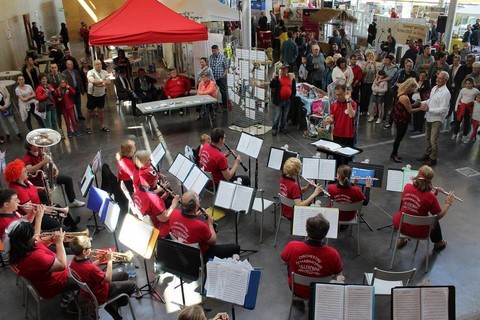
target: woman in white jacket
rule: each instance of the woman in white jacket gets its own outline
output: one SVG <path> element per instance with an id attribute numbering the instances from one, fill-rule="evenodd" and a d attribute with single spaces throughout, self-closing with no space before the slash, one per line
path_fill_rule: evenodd
<path id="1" fill-rule="evenodd" d="M 348 66 L 347 61 L 345 58 L 342 57 L 336 60 L 336 67 L 333 69 L 332 74 L 332 80 L 337 84 L 342 85 L 346 85 L 347 89 L 347 90 L 351 90 L 354 77 L 353 71 L 352 70 L 350 66 Z"/>

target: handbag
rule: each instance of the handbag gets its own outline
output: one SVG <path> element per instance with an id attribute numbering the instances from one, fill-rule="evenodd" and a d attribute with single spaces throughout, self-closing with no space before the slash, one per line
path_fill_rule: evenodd
<path id="1" fill-rule="evenodd" d="M 38 108 L 38 112 L 42 113 L 45 112 L 46 112 L 47 108 L 47 104 L 45 99 L 44 101 L 39 101 Z"/>

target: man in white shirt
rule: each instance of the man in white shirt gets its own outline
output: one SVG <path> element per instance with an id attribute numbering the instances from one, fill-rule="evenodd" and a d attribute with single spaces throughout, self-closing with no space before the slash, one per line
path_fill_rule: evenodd
<path id="1" fill-rule="evenodd" d="M 87 98 L 86 130 L 87 134 L 91 134 L 92 132 L 90 125 L 91 119 L 95 113 L 96 109 L 100 123 L 101 131 L 106 132 L 111 131 L 105 126 L 103 109 L 105 105 L 105 100 L 106 86 L 110 84 L 110 81 L 108 72 L 102 69 L 102 62 L 99 60 L 94 60 L 94 69 L 88 71 L 87 76 L 88 83 Z"/>
<path id="2" fill-rule="evenodd" d="M 425 138 L 427 146 L 425 154 L 421 157 L 416 159 L 419 161 L 426 161 L 425 165 L 433 166 L 437 164 L 438 146 L 438 139 L 442 124 L 449 109 L 449 106 L 451 95 L 446 85 L 450 75 L 446 71 L 442 71 L 437 75 L 436 86 L 432 88 L 429 99 L 422 102 L 421 108 L 426 112 L 425 119 L 426 119 Z"/>

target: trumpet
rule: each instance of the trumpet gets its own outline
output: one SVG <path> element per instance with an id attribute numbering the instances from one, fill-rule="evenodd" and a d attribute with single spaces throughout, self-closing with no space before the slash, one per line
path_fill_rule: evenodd
<path id="1" fill-rule="evenodd" d="M 69 207 L 68 206 L 64 208 L 60 208 L 52 206 L 45 206 L 45 210 L 44 213 L 53 216 L 59 216 L 64 218 L 68 216 L 69 211 Z M 28 210 L 32 209 L 36 207 L 42 206 L 44 205 L 38 204 L 28 203 L 26 204 L 20 205 L 18 206 L 22 208 Z"/>
<path id="2" fill-rule="evenodd" d="M 89 232 L 88 228 L 81 232 L 65 232 L 64 241 L 65 242 L 67 243 L 72 241 L 75 237 L 80 236 L 84 236 L 88 237 L 89 236 Z M 42 232 L 39 236 L 38 234 L 38 239 L 42 241 L 53 241 L 54 236 L 56 232 Z"/>
<path id="3" fill-rule="evenodd" d="M 439 192 L 443 193 L 443 194 L 447 195 L 450 193 L 446 191 L 443 188 L 439 187 L 432 187 Z M 454 197 L 453 195 L 454 199 L 460 202 L 462 202 L 464 201 L 460 198 L 454 195 Z"/>
<path id="4" fill-rule="evenodd" d="M 231 148 L 225 143 L 224 144 L 225 148 L 227 149 L 234 158 L 237 158 L 237 154 L 235 154 Z M 248 173 L 248 169 L 241 161 L 240 164 L 246 173 L 247 171 Z"/>
<path id="5" fill-rule="evenodd" d="M 329 193 L 322 187 L 320 185 L 316 184 L 312 181 L 309 179 L 308 179 L 301 175 L 298 176 L 305 180 L 311 185 L 315 187 L 321 187 L 323 192 L 326 196 L 331 197 Z"/>
<path id="6" fill-rule="evenodd" d="M 124 253 L 116 252 L 111 252 L 112 256 L 112 262 L 130 262 L 134 256 L 132 251 L 128 250 L 128 251 Z M 93 249 L 92 248 L 90 256 L 96 260 L 105 261 L 106 255 L 108 251 L 100 249 Z"/>

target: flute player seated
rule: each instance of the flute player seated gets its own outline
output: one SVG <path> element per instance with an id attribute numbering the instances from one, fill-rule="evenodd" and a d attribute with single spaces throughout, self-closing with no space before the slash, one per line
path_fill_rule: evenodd
<path id="1" fill-rule="evenodd" d="M 401 207 L 399 211 L 394 215 L 393 220 L 394 228 L 398 230 L 402 214 L 405 213 L 416 216 L 424 216 L 435 215 L 437 219 L 430 234 L 430 238 L 434 245 L 434 250 L 438 251 L 442 250 L 446 247 L 447 243 L 443 238 L 439 222 L 439 220 L 445 216 L 452 204 L 454 199 L 454 192 L 449 192 L 446 197 L 445 204 L 441 207 L 436 196 L 438 192 L 437 188 L 433 193 L 432 179 L 434 175 L 434 170 L 430 167 L 424 164 L 419 170 L 418 174 L 413 180 L 412 184 L 406 184 L 402 194 Z M 417 226 L 403 223 L 401 233 L 407 236 L 418 237 L 426 237 L 428 234 L 429 226 Z M 398 250 L 406 245 L 408 240 L 400 237 L 397 244 Z"/>
<path id="2" fill-rule="evenodd" d="M 283 168 L 283 173 L 280 179 L 280 194 L 286 198 L 293 199 L 296 206 L 307 206 L 311 204 L 315 198 L 323 192 L 323 188 L 320 186 L 316 186 L 312 194 L 306 199 L 302 201 L 302 194 L 308 191 L 312 186 L 311 182 L 301 188 L 295 179 L 298 178 L 302 170 L 302 163 L 298 158 L 292 157 L 285 161 Z M 293 208 L 282 204 L 282 211 L 283 216 L 290 220 L 293 218 Z"/>
<path id="3" fill-rule="evenodd" d="M 330 184 L 328 187 L 328 191 L 331 201 L 339 203 L 353 203 L 363 201 L 363 205 L 368 205 L 370 194 L 371 181 L 370 177 L 366 179 L 365 193 L 363 193 L 361 189 L 354 185 L 356 181 L 351 185 L 350 180 L 352 169 L 347 165 L 340 165 L 337 170 L 337 174 L 336 178 L 337 180 L 336 184 Z M 353 219 L 357 213 L 356 211 L 339 211 L 339 221 L 349 221 Z M 344 230 L 349 227 L 347 225 L 340 226 L 340 230 Z"/>
<path id="4" fill-rule="evenodd" d="M 169 233 L 169 219 L 172 212 L 176 207 L 179 201 L 179 196 L 174 197 L 168 209 L 162 197 L 160 197 L 156 191 L 159 177 L 154 169 L 150 167 L 150 163 L 147 159 L 148 167 L 146 169 L 144 164 L 138 172 L 138 186 L 134 193 L 134 206 L 140 211 L 142 215 L 149 217 L 154 227 L 158 229 L 160 237 L 166 237 Z M 149 151 L 141 150 L 135 154 L 135 163 L 139 163 L 139 155 L 144 155 L 146 151 L 149 154 Z M 150 157 L 148 154 L 148 160 Z"/>
<path id="5" fill-rule="evenodd" d="M 197 242 L 204 257 L 205 264 L 209 259 L 215 257 L 222 258 L 228 258 L 235 254 L 239 254 L 240 250 L 240 246 L 236 244 L 226 244 L 216 245 L 217 237 L 214 227 L 213 218 L 209 215 L 204 215 L 201 209 L 198 195 L 194 191 L 190 190 L 183 194 L 181 204 L 181 210 L 174 210 L 170 218 L 170 233 L 176 238 L 187 244 L 193 244 Z"/>
<path id="6" fill-rule="evenodd" d="M 104 303 L 108 300 L 120 294 L 125 293 L 130 296 L 136 291 L 136 283 L 129 279 L 128 273 L 124 272 L 113 272 L 112 267 L 112 252 L 107 250 L 101 258 L 91 262 L 89 258 L 92 246 L 89 238 L 85 236 L 76 236 L 70 244 L 70 248 L 75 256 L 70 265 L 70 267 L 76 274 L 81 282 L 86 282 L 100 304 Z M 105 306 L 105 310 L 111 315 L 114 320 L 123 318 L 118 312 L 118 308 L 128 304 L 128 298 L 123 297 Z M 107 262 L 106 272 L 102 271 L 98 266 L 103 261 Z M 80 294 L 88 300 L 92 299 L 87 292 L 80 290 Z"/>

